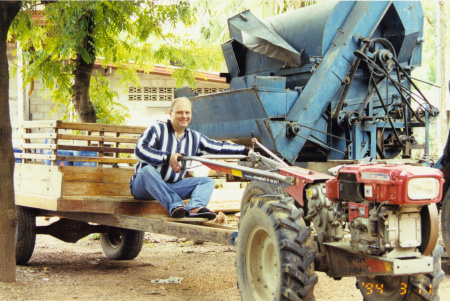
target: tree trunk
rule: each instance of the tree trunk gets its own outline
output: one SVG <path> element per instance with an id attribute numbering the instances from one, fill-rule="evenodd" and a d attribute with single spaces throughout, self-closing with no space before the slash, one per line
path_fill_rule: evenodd
<path id="1" fill-rule="evenodd" d="M 93 104 L 90 99 L 89 92 L 90 82 L 95 60 L 95 49 L 93 36 L 94 26 L 95 26 L 93 18 L 90 16 L 90 12 L 87 12 L 82 18 L 86 20 L 88 24 L 88 33 L 83 44 L 84 49 L 87 51 L 91 59 L 90 62 L 85 62 L 79 50 L 76 59 L 76 68 L 74 72 L 74 80 L 72 101 L 81 122 L 96 123 L 96 115 Z"/>
<path id="2" fill-rule="evenodd" d="M 0 2 L 0 141 L 3 141 L 0 145 L 0 268 L 0 282 L 14 282 L 16 277 L 15 256 L 15 226 L 16 220 L 15 215 L 14 192 L 13 178 L 14 168 L 14 160 L 12 144 L 11 125 L 9 111 L 9 78 L 7 52 L 7 36 L 8 30 L 11 24 L 21 7 L 21 2 L 7 1 L 9 2 Z"/>
<path id="3" fill-rule="evenodd" d="M 93 106 L 90 99 L 89 92 L 90 83 L 91 77 L 93 70 L 94 65 L 94 61 L 90 63 L 86 63 L 82 58 L 80 54 L 78 53 L 76 58 L 77 66 L 74 73 L 74 80 L 72 101 L 81 122 L 96 123 L 96 114 Z"/>

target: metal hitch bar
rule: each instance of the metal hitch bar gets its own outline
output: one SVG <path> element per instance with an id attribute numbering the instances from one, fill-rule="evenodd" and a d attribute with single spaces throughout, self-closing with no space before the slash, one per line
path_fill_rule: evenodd
<path id="1" fill-rule="evenodd" d="M 215 156 L 209 155 L 207 158 L 198 156 L 182 156 L 178 158 L 182 163 L 182 168 L 186 168 L 185 163 L 187 161 L 196 161 L 200 162 L 204 165 L 212 169 L 232 175 L 236 176 L 264 182 L 275 183 L 281 182 L 285 183 L 289 185 L 294 185 L 295 181 L 294 177 L 280 175 L 277 169 L 273 171 L 265 171 L 243 166 L 229 164 L 222 162 L 218 162 L 214 160 L 211 160 L 211 158 L 218 159 L 223 159 L 224 157 L 228 159 L 233 158 L 233 156 Z M 251 160 L 258 161 L 258 158 L 263 156 L 258 154 L 252 153 Z M 240 159 L 249 157 L 243 156 L 238 156 L 234 157 Z"/>

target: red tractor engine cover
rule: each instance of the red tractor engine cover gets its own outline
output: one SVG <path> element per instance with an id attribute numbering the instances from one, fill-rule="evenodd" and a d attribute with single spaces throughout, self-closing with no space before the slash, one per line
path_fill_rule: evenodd
<path id="1" fill-rule="evenodd" d="M 353 165 L 343 166 L 339 171 L 337 176 L 326 183 L 327 190 L 326 197 L 333 201 L 359 201 L 367 200 L 371 202 L 383 202 L 388 201 L 389 204 L 397 205 L 414 204 L 423 204 L 436 203 L 440 201 L 442 197 L 442 187 L 444 182 L 442 173 L 436 169 L 427 167 L 407 165 L 398 165 L 371 164 L 367 165 Z"/>

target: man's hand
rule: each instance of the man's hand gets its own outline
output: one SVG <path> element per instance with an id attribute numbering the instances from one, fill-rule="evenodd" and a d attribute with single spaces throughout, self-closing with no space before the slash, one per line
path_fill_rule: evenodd
<path id="1" fill-rule="evenodd" d="M 169 164 L 173 170 L 174 172 L 179 173 L 181 170 L 181 166 L 178 161 L 177 162 L 178 157 L 183 156 L 179 153 L 175 153 L 170 156 Z"/>

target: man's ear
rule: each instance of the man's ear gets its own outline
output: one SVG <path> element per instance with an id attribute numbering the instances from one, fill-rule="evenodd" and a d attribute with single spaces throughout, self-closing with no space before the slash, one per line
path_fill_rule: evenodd
<path id="1" fill-rule="evenodd" d="M 169 117 L 172 118 L 172 112 L 173 111 L 169 110 Z"/>

